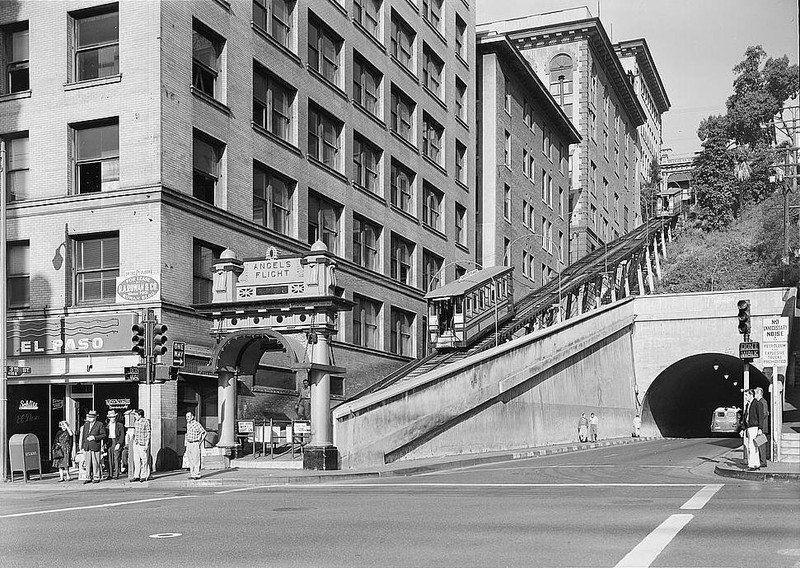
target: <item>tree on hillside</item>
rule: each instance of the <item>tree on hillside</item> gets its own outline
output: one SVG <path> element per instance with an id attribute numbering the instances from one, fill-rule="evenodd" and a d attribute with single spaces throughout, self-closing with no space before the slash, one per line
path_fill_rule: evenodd
<path id="1" fill-rule="evenodd" d="M 703 120 L 698 129 L 698 136 L 702 142 L 703 149 L 695 159 L 694 168 L 698 206 L 695 212 L 701 226 L 708 231 L 728 226 L 750 203 L 757 203 L 769 196 L 776 188 L 767 181 L 773 171 L 775 156 L 772 148 L 776 140 L 774 117 L 780 113 L 786 100 L 796 97 L 800 88 L 797 64 L 790 65 L 786 56 L 777 59 L 769 58 L 761 46 L 752 46 L 746 50 L 744 60 L 735 66 L 734 92 L 727 100 L 727 114 L 720 116 L 711 116 Z M 747 163 L 748 179 L 737 179 L 733 168 Z"/>
<path id="2" fill-rule="evenodd" d="M 649 166 L 649 180 L 641 188 L 640 202 L 643 219 L 648 219 L 654 215 L 653 204 L 655 196 L 659 193 L 662 179 L 661 168 L 658 159 L 654 157 Z"/>

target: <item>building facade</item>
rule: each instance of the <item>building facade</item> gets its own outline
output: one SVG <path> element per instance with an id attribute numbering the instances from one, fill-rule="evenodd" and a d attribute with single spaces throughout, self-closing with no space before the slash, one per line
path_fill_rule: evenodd
<path id="1" fill-rule="evenodd" d="M 524 57 L 504 35 L 481 35 L 477 39 L 478 131 L 482 134 L 478 144 L 477 200 L 478 260 L 485 266 L 505 265 L 514 267 L 514 285 L 520 296 L 540 287 L 566 266 L 569 258 L 569 149 L 580 141 L 579 133 Z"/>
<path id="2" fill-rule="evenodd" d="M 663 141 L 662 114 L 668 111 L 671 105 L 649 48 L 644 38 L 615 43 L 614 48 L 633 86 L 645 112 L 646 121 L 637 128 L 638 135 L 637 176 L 636 183 L 637 191 L 641 197 L 639 189 L 651 181 L 651 164 L 660 160 Z M 643 205 L 635 211 L 636 225 L 641 224 Z"/>
<path id="3" fill-rule="evenodd" d="M 478 25 L 478 32 L 505 34 L 528 61 L 570 118 L 582 137 L 570 157 L 570 263 L 637 226 L 635 215 L 639 208 L 636 172 L 637 127 L 645 122 L 644 111 L 611 43 L 599 19 L 592 17 L 586 7 Z"/>
<path id="4" fill-rule="evenodd" d="M 464 0 L 307 0 L 120 1 L 71 0 L 57 3 L 3 2 L 0 9 L 4 72 L 0 105 L 0 130 L 6 150 L 9 313 L 8 364 L 31 368 L 31 374 L 9 378 L 9 434 L 33 430 L 45 446 L 62 416 L 77 424 L 88 409 L 143 407 L 153 417 L 156 464 L 167 468 L 182 444 L 182 413 L 192 409 L 208 429 L 216 429 L 219 404 L 216 379 L 203 372 L 214 344 L 209 324 L 191 306 L 209 302 L 213 287 L 211 265 L 227 247 L 241 258 L 263 258 L 270 248 L 295 256 L 320 239 L 337 257 L 339 283 L 355 303 L 354 311 L 341 315 L 334 347 L 338 364 L 349 371 L 331 386 L 340 400 L 426 350 L 423 294 L 461 266 L 468 267 L 475 253 L 475 199 L 469 182 L 475 175 L 474 109 L 475 5 Z M 124 369 L 140 361 L 130 350 L 130 327 L 147 308 L 169 328 L 169 338 L 187 344 L 179 380 L 150 385 L 125 382 Z M 241 377 L 240 413 L 292 417 L 299 384 L 283 359 L 263 360 L 256 375 Z M 172 363 L 169 351 L 160 362 Z"/>

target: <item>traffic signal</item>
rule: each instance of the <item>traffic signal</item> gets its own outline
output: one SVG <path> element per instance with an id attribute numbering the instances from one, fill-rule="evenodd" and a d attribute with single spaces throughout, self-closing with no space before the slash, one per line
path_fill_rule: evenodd
<path id="1" fill-rule="evenodd" d="M 131 339 L 132 343 L 131 351 L 138 354 L 143 359 L 146 355 L 145 343 L 146 331 L 146 326 L 142 323 L 137 323 L 132 326 L 133 335 Z"/>
<path id="2" fill-rule="evenodd" d="M 751 331 L 750 299 L 742 299 L 737 302 L 738 312 L 738 329 L 739 333 L 748 336 Z"/>
<path id="3" fill-rule="evenodd" d="M 168 328 L 165 324 L 156 323 L 153 327 L 152 352 L 153 356 L 159 356 L 164 355 L 167 351 L 166 343 L 168 342 L 168 338 L 166 335 Z"/>

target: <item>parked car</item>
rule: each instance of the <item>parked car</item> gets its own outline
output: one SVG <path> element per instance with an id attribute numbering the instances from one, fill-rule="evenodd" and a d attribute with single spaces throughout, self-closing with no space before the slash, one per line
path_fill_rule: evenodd
<path id="1" fill-rule="evenodd" d="M 737 407 L 719 407 L 713 412 L 711 424 L 711 433 L 738 433 L 741 415 L 741 410 Z"/>

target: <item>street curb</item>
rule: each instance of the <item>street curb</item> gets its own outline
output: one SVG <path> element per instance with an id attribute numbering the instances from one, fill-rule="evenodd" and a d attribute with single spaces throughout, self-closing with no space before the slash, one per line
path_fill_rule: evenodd
<path id="1" fill-rule="evenodd" d="M 800 474 L 787 472 L 770 472 L 750 471 L 726 468 L 725 467 L 715 466 L 714 473 L 720 476 L 730 478 L 754 481 L 768 481 L 781 482 L 800 483 Z"/>

